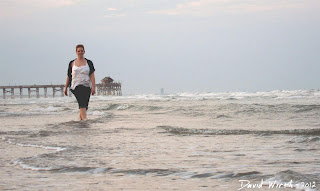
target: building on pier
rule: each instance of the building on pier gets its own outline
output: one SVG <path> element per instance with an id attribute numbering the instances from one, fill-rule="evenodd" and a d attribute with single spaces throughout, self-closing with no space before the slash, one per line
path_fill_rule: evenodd
<path id="1" fill-rule="evenodd" d="M 98 93 L 98 95 L 115 95 L 120 96 L 122 95 L 121 86 L 121 82 L 114 82 L 114 80 L 110 77 L 106 77 L 101 80 L 101 84 L 97 85 L 96 85 Z"/>

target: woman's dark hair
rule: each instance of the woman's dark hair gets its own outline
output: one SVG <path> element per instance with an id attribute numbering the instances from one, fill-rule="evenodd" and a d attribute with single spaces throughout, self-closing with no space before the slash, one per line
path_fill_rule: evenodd
<path id="1" fill-rule="evenodd" d="M 78 48 L 83 48 L 84 51 L 84 46 L 82 44 L 78 44 L 76 47 L 76 51 Z"/>

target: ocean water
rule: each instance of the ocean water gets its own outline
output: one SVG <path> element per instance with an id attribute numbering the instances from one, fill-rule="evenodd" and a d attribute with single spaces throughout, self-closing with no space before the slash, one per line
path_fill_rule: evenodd
<path id="1" fill-rule="evenodd" d="M 279 91 L 265 92 L 186 93 L 167 95 L 160 95 L 104 96 L 92 96 L 90 100 L 87 121 L 80 121 L 77 103 L 75 97 L 0 99 L 0 190 L 215 190 L 320 190 L 320 90 Z"/>

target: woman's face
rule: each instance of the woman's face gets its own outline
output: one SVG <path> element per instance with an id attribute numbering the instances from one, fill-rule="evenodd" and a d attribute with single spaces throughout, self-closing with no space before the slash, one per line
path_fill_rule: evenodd
<path id="1" fill-rule="evenodd" d="M 78 47 L 80 48 L 77 48 L 76 53 L 79 57 L 83 57 L 83 56 L 85 52 L 83 48 L 82 47 Z"/>

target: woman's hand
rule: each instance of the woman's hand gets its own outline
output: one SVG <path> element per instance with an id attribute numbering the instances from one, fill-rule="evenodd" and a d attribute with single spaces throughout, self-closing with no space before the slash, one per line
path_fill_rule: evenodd
<path id="1" fill-rule="evenodd" d="M 65 87 L 65 91 L 64 92 L 67 97 L 68 95 L 67 91 L 68 87 L 69 81 L 69 76 L 67 76 Z"/>
<path id="2" fill-rule="evenodd" d="M 93 96 L 95 93 L 95 88 L 96 90 L 95 81 L 95 76 L 94 71 L 90 76 L 90 80 L 92 84 L 91 93 Z"/>

